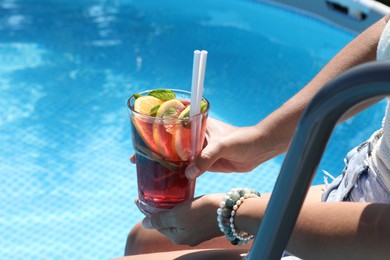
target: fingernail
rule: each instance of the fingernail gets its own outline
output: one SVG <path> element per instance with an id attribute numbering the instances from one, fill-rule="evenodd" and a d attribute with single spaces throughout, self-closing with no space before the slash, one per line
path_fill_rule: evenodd
<path id="1" fill-rule="evenodd" d="M 198 177 L 200 173 L 200 170 L 195 166 L 197 165 L 189 165 L 186 169 L 185 174 L 188 179 L 196 179 L 196 177 Z"/>
<path id="2" fill-rule="evenodd" d="M 150 229 L 154 227 L 152 227 L 151 218 L 149 217 L 145 217 L 142 221 L 142 226 L 147 229 Z"/>

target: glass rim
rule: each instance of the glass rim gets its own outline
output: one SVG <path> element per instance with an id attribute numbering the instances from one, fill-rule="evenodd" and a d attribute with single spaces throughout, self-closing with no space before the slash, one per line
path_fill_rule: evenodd
<path id="1" fill-rule="evenodd" d="M 154 116 L 146 115 L 138 112 L 134 110 L 131 104 L 132 99 L 136 100 L 134 98 L 136 94 L 143 94 L 148 93 L 157 89 L 150 89 L 152 90 L 147 90 L 137 93 L 134 94 L 130 96 L 127 101 L 127 106 L 129 110 L 133 113 L 137 115 L 137 117 L 142 117 L 157 120 L 168 120 L 164 118 L 157 118 Z M 169 120 L 186 121 L 189 119 L 192 119 L 208 113 L 209 112 L 210 104 L 208 100 L 208 99 L 203 96 L 202 95 L 202 100 L 204 100 L 207 102 L 207 106 L 205 111 L 199 113 L 192 116 L 187 117 L 183 118 L 173 118 Z M 172 91 L 176 93 L 181 92 L 187 94 L 191 97 L 191 92 L 190 92 L 186 90 L 175 89 L 163 88 L 163 89 Z"/>

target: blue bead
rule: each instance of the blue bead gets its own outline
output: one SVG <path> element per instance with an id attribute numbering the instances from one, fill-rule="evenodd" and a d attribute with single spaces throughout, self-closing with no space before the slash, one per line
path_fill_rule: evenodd
<path id="1" fill-rule="evenodd" d="M 223 210 L 222 208 L 221 215 L 226 218 L 230 217 L 231 213 L 231 210 L 230 210 L 226 208 L 224 208 Z"/>
<path id="2" fill-rule="evenodd" d="M 235 205 L 235 202 L 231 199 L 230 198 L 226 200 L 225 205 L 226 207 L 231 208 Z"/>

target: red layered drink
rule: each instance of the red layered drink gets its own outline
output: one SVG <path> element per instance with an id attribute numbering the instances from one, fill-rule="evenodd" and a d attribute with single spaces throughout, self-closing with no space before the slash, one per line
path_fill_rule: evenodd
<path id="1" fill-rule="evenodd" d="M 190 116 L 190 93 L 185 91 L 160 89 L 133 95 L 128 101 L 128 105 L 130 112 L 133 143 L 135 151 L 138 186 L 138 207 L 147 214 L 170 208 L 177 204 L 193 197 L 195 188 L 195 180 L 188 180 L 184 173 L 191 159 L 199 153 L 203 145 L 209 105 L 206 99 L 202 98 L 201 112 L 194 116 Z M 193 139 L 198 134 L 198 143 L 194 146 Z M 195 125 L 198 130 L 194 133 Z"/>

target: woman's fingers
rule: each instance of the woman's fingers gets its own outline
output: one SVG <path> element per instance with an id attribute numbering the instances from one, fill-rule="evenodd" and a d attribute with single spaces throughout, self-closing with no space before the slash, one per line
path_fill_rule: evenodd
<path id="1" fill-rule="evenodd" d="M 213 144 L 214 143 L 209 143 L 202 151 L 200 156 L 192 163 L 187 167 L 185 173 L 187 178 L 190 179 L 195 179 L 208 170 L 210 170 L 211 167 L 220 156 L 219 151 L 219 147 Z"/>

